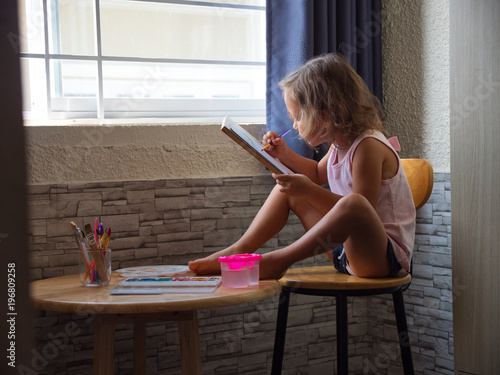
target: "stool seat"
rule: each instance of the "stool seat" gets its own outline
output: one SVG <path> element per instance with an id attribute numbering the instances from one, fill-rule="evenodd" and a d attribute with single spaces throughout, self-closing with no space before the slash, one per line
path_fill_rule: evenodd
<path id="1" fill-rule="evenodd" d="M 286 273 L 279 281 L 283 287 L 300 288 L 323 290 L 367 290 L 391 288 L 402 286 L 411 283 L 411 275 L 402 269 L 395 277 L 371 278 L 363 278 L 345 274 L 338 272 L 334 266 L 314 266 L 312 267 L 291 268 Z"/>

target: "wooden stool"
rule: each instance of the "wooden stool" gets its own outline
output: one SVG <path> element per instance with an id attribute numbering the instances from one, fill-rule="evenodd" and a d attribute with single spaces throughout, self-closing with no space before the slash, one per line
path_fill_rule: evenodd
<path id="1" fill-rule="evenodd" d="M 281 374 L 287 325 L 290 295 L 292 293 L 321 296 L 331 296 L 336 298 L 337 355 L 337 374 L 348 374 L 348 332 L 347 297 L 392 294 L 404 372 L 406 374 L 414 374 L 403 296 L 403 291 L 407 289 L 411 281 L 411 275 L 402 269 L 396 277 L 376 278 L 362 278 L 338 272 L 332 265 L 315 267 L 293 268 L 288 270 L 284 277 L 279 280 L 283 288 L 280 295 L 273 357 L 272 370 L 273 375 Z M 422 207 L 428 199 L 432 191 L 433 183 L 433 172 L 431 164 L 427 161 L 422 159 L 403 159 L 402 163 L 409 182 L 416 209 Z"/>

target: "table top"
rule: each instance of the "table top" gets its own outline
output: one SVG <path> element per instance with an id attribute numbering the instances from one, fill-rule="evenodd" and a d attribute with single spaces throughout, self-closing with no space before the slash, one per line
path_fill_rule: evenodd
<path id="1" fill-rule="evenodd" d="M 111 283 L 105 287 L 84 287 L 80 282 L 79 275 L 71 275 L 38 280 L 30 283 L 30 295 L 34 307 L 42 310 L 75 313 L 110 314 L 133 314 L 184 311 L 232 305 L 266 299 L 280 293 L 282 287 L 277 280 L 261 280 L 259 284 L 245 288 L 226 288 L 221 285 L 213 293 L 189 294 L 123 295 L 109 295 L 109 291 L 125 278 L 113 271 Z"/>

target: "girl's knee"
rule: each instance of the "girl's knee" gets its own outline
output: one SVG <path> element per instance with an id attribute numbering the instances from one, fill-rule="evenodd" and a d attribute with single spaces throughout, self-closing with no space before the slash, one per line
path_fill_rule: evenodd
<path id="1" fill-rule="evenodd" d="M 337 213 L 341 215 L 343 221 L 346 223 L 350 222 L 356 225 L 360 223 L 360 220 L 364 220 L 370 217 L 373 217 L 377 215 L 370 203 L 362 194 L 353 193 L 344 197 L 339 201 L 335 207 Z"/>
<path id="2" fill-rule="evenodd" d="M 363 195 L 356 193 L 352 193 L 340 199 L 337 205 L 340 207 L 350 212 L 357 212 L 361 211 L 365 209 L 369 206 L 371 207 L 370 202 Z"/>

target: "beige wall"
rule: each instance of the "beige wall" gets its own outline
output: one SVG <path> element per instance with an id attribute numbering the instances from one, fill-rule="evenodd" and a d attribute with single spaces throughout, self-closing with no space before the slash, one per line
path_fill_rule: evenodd
<path id="1" fill-rule="evenodd" d="M 44 126 L 27 126 L 28 184 L 39 184 L 96 181 L 141 180 L 168 178 L 213 177 L 222 176 L 243 176 L 267 173 L 263 167 L 220 132 L 217 120 L 210 125 L 185 124 L 180 126 L 176 125 L 150 123 L 139 126 L 109 124 L 104 127 L 92 125 L 75 125 L 68 127 Z M 432 162 L 436 172 L 450 172 L 449 159 L 449 0 L 422 0 L 409 2 L 397 0 L 383 0 L 383 58 L 384 102 L 390 135 L 398 135 L 403 148 L 402 157 L 424 157 Z M 264 127 L 253 124 L 251 131 L 257 135 L 262 134 Z"/>
<path id="2" fill-rule="evenodd" d="M 390 135 L 398 135 L 402 148 L 401 156 L 425 158 L 432 162 L 436 172 L 450 172 L 450 144 L 449 140 L 450 108 L 449 90 L 450 86 L 449 47 L 449 0 L 421 0 L 417 1 L 383 0 L 382 26 L 383 34 L 383 86 L 386 120 Z"/>

